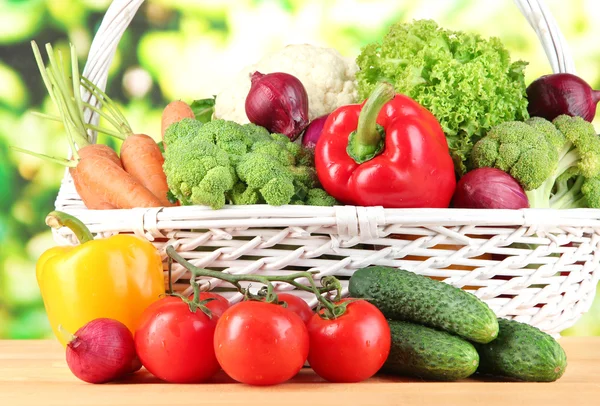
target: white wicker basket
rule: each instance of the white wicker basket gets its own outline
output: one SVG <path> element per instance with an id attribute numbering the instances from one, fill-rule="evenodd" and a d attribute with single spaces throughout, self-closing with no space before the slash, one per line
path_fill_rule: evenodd
<path id="1" fill-rule="evenodd" d="M 526 322 L 554 335 L 573 325 L 592 303 L 600 273 L 600 210 L 535 210 L 384 209 L 379 207 L 309 207 L 231 206 L 218 210 L 196 206 L 123 210 L 87 210 L 80 199 L 67 172 L 56 201 L 56 208 L 77 216 L 101 239 L 117 233 L 134 233 L 150 240 L 160 249 L 170 243 L 195 265 L 237 274 L 244 273 L 266 274 L 304 270 L 319 271 L 318 276 L 334 275 L 340 278 L 345 289 L 348 277 L 358 268 L 375 264 L 399 267 L 438 279 L 471 292 L 488 303 L 498 316 Z M 109 8 L 93 42 L 83 74 L 101 88 L 105 87 L 109 66 L 121 36 L 144 0 L 115 0 Z M 514 0 L 538 35 L 554 72 L 574 72 L 573 63 L 559 29 L 542 1 Z M 176 290 L 189 292 L 189 274 L 180 266 L 174 265 L 172 277 Z M 54 231 L 56 243 L 64 245 L 75 244 L 76 240 L 67 228 Z M 225 291 L 231 301 L 241 300 L 241 294 Z M 294 291 L 315 306 L 316 301 L 302 292 Z M 98 117 L 87 110 L 85 119 L 96 122 Z M 224 288 L 223 284 L 213 280 L 210 285 L 212 289 Z M 90 99 L 89 93 L 82 89 L 84 99 Z M 279 290 L 290 287 L 278 285 Z"/>

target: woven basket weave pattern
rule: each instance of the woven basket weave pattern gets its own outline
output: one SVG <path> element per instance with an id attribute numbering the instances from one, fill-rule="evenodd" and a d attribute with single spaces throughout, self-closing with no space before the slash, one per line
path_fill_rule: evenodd
<path id="1" fill-rule="evenodd" d="M 197 266 L 238 274 L 255 274 L 290 273 L 300 270 L 318 271 L 317 278 L 331 274 L 341 279 L 346 295 L 348 279 L 356 269 L 370 265 L 384 265 L 403 268 L 438 279 L 471 292 L 489 304 L 498 316 L 526 322 L 554 335 L 574 324 L 592 303 L 600 273 L 600 211 L 583 209 L 555 211 L 529 209 L 521 210 L 384 209 L 379 207 L 310 207 L 228 206 L 220 211 L 198 206 L 123 210 L 87 210 L 76 192 L 71 178 L 66 171 L 56 202 L 56 208 L 73 214 L 83 221 L 99 239 L 118 233 L 133 233 L 148 239 L 161 251 L 166 268 L 165 246 L 171 244 L 187 259 Z M 117 0 L 112 3 L 94 40 L 83 74 L 104 90 L 110 64 L 120 38 L 143 0 Z M 514 0 L 538 36 L 554 72 L 575 72 L 574 64 L 557 25 L 541 1 Z M 179 292 L 190 293 L 189 273 L 176 263 L 172 270 L 172 281 Z M 243 298 L 220 280 L 202 280 L 205 288 L 218 289 L 233 302 Z M 77 244 L 69 229 L 53 231 L 58 244 Z M 304 292 L 293 291 L 314 306 L 317 300 Z M 86 120 L 97 123 L 95 113 L 86 110 Z M 83 98 L 97 104 L 83 88 Z M 291 289 L 286 285 L 277 285 L 276 289 Z M 90 139 L 95 142 L 95 134 L 90 131 Z"/>

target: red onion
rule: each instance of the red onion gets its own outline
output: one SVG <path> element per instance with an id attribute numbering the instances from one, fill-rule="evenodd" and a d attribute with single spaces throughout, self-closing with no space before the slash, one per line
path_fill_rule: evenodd
<path id="1" fill-rule="evenodd" d="M 75 376 L 85 382 L 98 384 L 115 380 L 136 371 L 142 366 L 138 363 L 133 336 L 129 329 L 122 323 L 116 320 L 105 318 L 100 318 L 91 321 L 79 329 L 69 340 L 66 351 L 66 360 L 70 369 Z"/>
<path id="2" fill-rule="evenodd" d="M 329 115 L 330 114 L 326 114 L 311 121 L 309 125 L 304 133 L 302 137 L 302 145 L 306 148 L 312 150 L 314 149 L 323 129 L 325 122 Z"/>
<path id="3" fill-rule="evenodd" d="M 458 208 L 485 209 L 514 209 L 529 208 L 528 198 L 520 185 L 512 176 L 501 170 L 494 168 L 481 168 L 470 171 L 459 180 L 453 197 L 452 206 Z"/>
<path id="4" fill-rule="evenodd" d="M 284 134 L 292 140 L 296 139 L 308 125 L 308 95 L 302 83 L 295 76 L 280 72 L 265 74 L 256 71 L 251 76 L 251 88 L 246 98 L 245 105 L 246 114 L 250 122 L 266 128 L 272 133 L 279 133 Z"/>
<path id="5" fill-rule="evenodd" d="M 542 76 L 530 84 L 527 89 L 528 105 L 528 111 L 531 116 L 535 116 L 542 117 L 550 121 L 560 115 L 564 114 L 572 116 L 579 116 L 591 123 L 596 115 L 596 106 L 600 98 L 600 91 L 593 90 L 587 82 L 575 75 L 567 73 L 559 73 Z"/>

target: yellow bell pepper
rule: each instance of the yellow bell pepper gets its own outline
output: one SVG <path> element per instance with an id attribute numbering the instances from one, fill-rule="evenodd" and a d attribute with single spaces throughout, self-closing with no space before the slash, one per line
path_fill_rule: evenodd
<path id="1" fill-rule="evenodd" d="M 38 260 L 36 268 L 36 275 L 41 294 L 50 324 L 55 335 L 64 347 L 67 342 L 63 329 L 73 334 L 81 327 L 91 320 L 102 317 L 115 319 L 123 323 L 134 333 L 139 316 L 150 304 L 159 299 L 165 294 L 165 283 L 161 258 L 157 250 L 151 243 L 136 236 L 120 234 L 104 239 L 94 240 L 92 235 L 85 225 L 75 217 L 65 213 L 54 211 L 47 216 L 46 223 L 52 227 L 69 227 L 79 239 L 80 244 L 76 246 L 61 246 L 52 248 L 43 253 Z"/>

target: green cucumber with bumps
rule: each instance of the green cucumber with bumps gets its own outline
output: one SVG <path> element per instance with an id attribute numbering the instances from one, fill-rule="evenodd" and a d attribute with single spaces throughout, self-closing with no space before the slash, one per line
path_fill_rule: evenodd
<path id="1" fill-rule="evenodd" d="M 441 281 L 437 281 L 405 270 L 381 266 L 370 266 L 355 271 L 349 282 L 349 292 L 351 297 L 367 299 L 382 311 L 386 318 L 394 320 L 407 321 L 423 325 L 457 335 L 472 342 L 483 343 L 489 343 L 497 337 L 499 328 L 497 318 L 488 305 L 472 294 Z"/>
<path id="2" fill-rule="evenodd" d="M 513 320 L 499 319 L 499 335 L 494 341 L 488 344 L 474 344 L 480 356 L 479 373 L 531 382 L 551 382 L 560 378 L 565 372 L 567 365 L 566 355 L 562 347 L 553 337 L 533 326 Z"/>
<path id="3" fill-rule="evenodd" d="M 382 372 L 398 375 L 415 377 L 427 380 L 446 381 L 455 381 L 467 378 L 476 372 L 479 362 L 479 356 L 475 348 L 471 343 L 452 334 L 409 322 L 399 321 L 389 321 L 390 330 L 392 339 L 390 353 L 382 368 Z"/>

